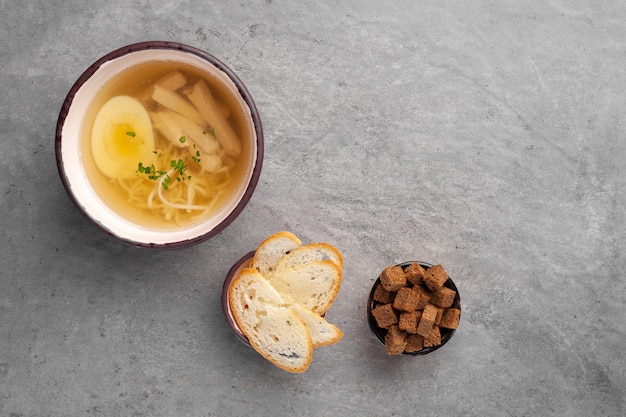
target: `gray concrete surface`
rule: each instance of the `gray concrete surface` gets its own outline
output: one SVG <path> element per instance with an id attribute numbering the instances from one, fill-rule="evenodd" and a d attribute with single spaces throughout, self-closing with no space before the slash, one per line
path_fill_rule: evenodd
<path id="1" fill-rule="evenodd" d="M 412 416 L 620 416 L 626 413 L 625 237 L 626 169 L 626 10 L 621 1 L 541 1 L 515 2 L 363 1 L 359 2 L 262 0 L 249 2 L 185 1 L 6 1 L 0 1 L 0 168 L 0 230 L 0 416 L 21 416 Z M 160 252 L 131 247 L 102 234 L 78 214 L 61 185 L 54 159 L 54 132 L 59 109 L 72 83 L 96 58 L 125 44 L 154 39 L 184 42 L 213 53 L 236 70 L 255 98 L 265 126 L 266 156 L 261 181 L 248 207 L 234 223 L 214 239 L 188 249 Z M 329 241 L 344 251 L 345 263 L 343 287 L 328 317 L 346 333 L 341 343 L 316 351 L 313 364 L 305 374 L 292 375 L 279 370 L 236 340 L 222 317 L 219 303 L 222 281 L 232 263 L 277 230 L 290 230 L 306 241 Z M 461 291 L 464 310 L 460 329 L 448 346 L 426 357 L 387 357 L 366 326 L 365 301 L 372 283 L 383 266 L 410 259 L 445 265 Z"/>

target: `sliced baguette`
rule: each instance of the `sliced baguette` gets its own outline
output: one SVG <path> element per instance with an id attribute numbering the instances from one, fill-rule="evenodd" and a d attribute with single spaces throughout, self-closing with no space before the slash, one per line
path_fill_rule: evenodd
<path id="1" fill-rule="evenodd" d="M 247 268 L 242 270 L 238 276 L 234 278 L 229 288 L 229 299 L 230 307 L 237 325 L 248 339 L 252 347 L 265 358 L 280 368 L 293 373 L 300 373 L 306 371 L 312 360 L 313 346 L 310 333 L 305 324 L 293 310 L 286 306 L 281 296 L 256 269 Z"/>
<path id="2" fill-rule="evenodd" d="M 330 345 L 338 342 L 343 337 L 343 333 L 339 328 L 328 322 L 324 318 L 297 304 L 291 306 L 291 308 L 305 324 L 311 336 L 312 344 L 314 348 Z"/>
<path id="3" fill-rule="evenodd" d="M 276 266 L 275 271 L 291 269 L 303 264 L 314 261 L 327 260 L 332 260 L 341 270 L 343 267 L 343 261 L 341 252 L 338 249 L 331 245 L 326 243 L 313 243 L 311 244 L 303 245 L 290 251 L 289 253 L 282 257 Z"/>
<path id="4" fill-rule="evenodd" d="M 270 283 L 288 304 L 299 304 L 319 315 L 323 315 L 333 303 L 339 291 L 341 280 L 341 270 L 332 260 L 322 260 L 309 262 L 287 270 L 282 270 L 270 275 L 267 279 Z"/>
<path id="5" fill-rule="evenodd" d="M 250 267 L 257 269 L 264 276 L 273 272 L 277 265 L 284 255 L 297 248 L 301 245 L 301 241 L 293 234 L 289 232 L 283 231 L 275 234 L 269 237 L 262 242 L 256 250 Z"/>

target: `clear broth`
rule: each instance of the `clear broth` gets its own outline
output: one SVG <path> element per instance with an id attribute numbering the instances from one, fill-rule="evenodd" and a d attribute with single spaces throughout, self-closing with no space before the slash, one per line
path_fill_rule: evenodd
<path id="1" fill-rule="evenodd" d="M 242 188 L 246 187 L 245 180 L 252 155 L 252 147 L 253 127 L 249 121 L 249 110 L 243 108 L 233 95 L 232 90 L 214 75 L 192 65 L 176 61 L 156 61 L 136 65 L 122 71 L 108 82 L 95 96 L 88 108 L 81 129 L 81 154 L 87 177 L 98 195 L 111 210 L 121 217 L 145 227 L 168 229 L 191 225 L 201 221 L 224 208 L 225 204 Z M 178 224 L 146 209 L 137 208 L 128 203 L 128 194 L 117 188 L 114 181 L 104 175 L 97 167 L 91 152 L 91 132 L 98 110 L 111 98 L 118 95 L 129 95 L 141 100 L 146 88 L 172 71 L 180 71 L 191 81 L 202 79 L 206 82 L 212 94 L 220 106 L 226 106 L 229 110 L 228 121 L 241 142 L 241 153 L 236 159 L 230 174 L 231 180 L 228 187 L 211 210 L 200 218 L 189 216 L 182 224 Z M 158 132 L 153 128 L 158 149 L 160 140 Z"/>

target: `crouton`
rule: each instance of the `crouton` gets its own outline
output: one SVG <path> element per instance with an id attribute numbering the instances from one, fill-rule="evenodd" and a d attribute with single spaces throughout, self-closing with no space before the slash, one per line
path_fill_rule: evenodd
<path id="1" fill-rule="evenodd" d="M 442 318 L 444 309 L 439 307 L 436 307 L 435 305 L 436 311 L 436 316 L 434 321 L 434 325 L 439 326 L 440 322 Z"/>
<path id="2" fill-rule="evenodd" d="M 429 335 L 434 324 L 436 318 L 437 312 L 436 307 L 430 304 L 428 304 L 424 309 L 418 325 L 417 331 L 416 333 L 425 337 Z"/>
<path id="3" fill-rule="evenodd" d="M 417 310 L 420 300 L 420 294 L 412 289 L 413 288 L 404 287 L 399 289 L 395 296 L 393 303 L 393 307 L 398 310 L 406 311 L 408 312 Z"/>
<path id="4" fill-rule="evenodd" d="M 395 293 L 393 292 L 388 291 L 383 288 L 382 284 L 378 283 L 376 287 L 373 296 L 373 300 L 379 303 L 384 304 L 390 303 L 394 300 Z"/>
<path id="5" fill-rule="evenodd" d="M 414 285 L 421 285 L 423 282 L 423 278 L 425 270 L 417 262 L 413 262 L 413 263 L 405 268 L 404 271 L 406 279 Z"/>
<path id="6" fill-rule="evenodd" d="M 377 306 L 372 310 L 372 314 L 376 320 L 377 325 L 382 328 L 386 329 L 397 323 L 399 318 L 396 312 L 393 308 L 392 304 L 382 304 Z"/>
<path id="7" fill-rule="evenodd" d="M 440 288 L 433 292 L 430 298 L 430 303 L 439 307 L 451 307 L 454 301 L 456 295 L 456 291 L 453 290 L 444 286 Z"/>
<path id="8" fill-rule="evenodd" d="M 415 334 L 408 334 L 407 337 L 407 343 L 405 349 L 406 352 L 409 353 L 417 352 L 423 349 L 423 343 L 424 339 L 423 336 L 422 336 Z"/>
<path id="9" fill-rule="evenodd" d="M 422 313 L 421 311 L 413 311 L 411 312 L 404 312 L 400 314 L 398 324 L 400 329 L 406 331 L 410 334 L 416 334 L 417 330 L 417 326 L 421 317 Z"/>
<path id="10" fill-rule="evenodd" d="M 418 285 L 420 286 L 416 286 L 412 287 L 412 289 L 420 294 L 420 300 L 417 307 L 417 310 L 423 310 L 426 305 L 430 303 L 430 299 L 432 296 L 432 292 L 422 285 Z"/>
<path id="11" fill-rule="evenodd" d="M 445 309 L 441 320 L 439 326 L 443 328 L 450 329 L 457 329 L 460 320 L 461 310 L 456 308 L 448 308 Z"/>
<path id="12" fill-rule="evenodd" d="M 427 336 L 424 336 L 423 346 L 426 347 L 430 347 L 439 346 L 441 343 L 441 335 L 440 328 L 437 326 L 432 326 L 431 330 Z"/>
<path id="13" fill-rule="evenodd" d="M 385 343 L 387 354 L 402 354 L 404 351 L 407 344 L 407 332 L 400 330 L 397 325 L 394 325 L 389 328 L 389 330 L 385 336 Z"/>
<path id="14" fill-rule="evenodd" d="M 383 287 L 385 289 L 388 291 L 395 292 L 406 285 L 406 278 L 404 272 L 400 266 L 392 266 L 384 269 L 380 276 L 380 280 Z"/>
<path id="15" fill-rule="evenodd" d="M 447 280 L 448 276 L 444 269 L 441 265 L 436 265 L 427 269 L 424 274 L 424 282 L 428 288 L 432 291 L 434 291 L 442 287 Z"/>

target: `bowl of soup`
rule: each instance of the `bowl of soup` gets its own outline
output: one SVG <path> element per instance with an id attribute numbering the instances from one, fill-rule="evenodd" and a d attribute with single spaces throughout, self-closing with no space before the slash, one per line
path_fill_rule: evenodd
<path id="1" fill-rule="evenodd" d="M 56 160 L 63 185 L 78 210 L 103 231 L 131 245 L 154 248 L 179 248 L 205 241 L 222 231 L 241 213 L 251 198 L 260 176 L 264 149 L 262 123 L 254 101 L 241 79 L 225 64 L 210 53 L 188 45 L 173 42 L 151 41 L 129 45 L 110 52 L 93 63 L 72 86 L 61 108 L 56 131 Z"/>

